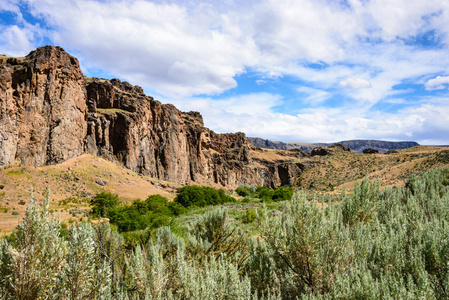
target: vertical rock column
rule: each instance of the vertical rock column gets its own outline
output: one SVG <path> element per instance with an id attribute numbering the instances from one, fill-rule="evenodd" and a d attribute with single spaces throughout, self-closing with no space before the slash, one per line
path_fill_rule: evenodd
<path id="1" fill-rule="evenodd" d="M 62 162 L 83 153 L 87 126 L 85 121 L 86 107 L 86 95 L 84 85 L 84 79 L 77 59 L 71 56 L 59 47 L 45 46 L 34 51 L 22 59 L 1 64 L 1 73 L 0 84 L 2 91 L 0 99 L 0 125 L 2 153 L 0 153 L 0 165 L 19 163 L 37 165 Z"/>

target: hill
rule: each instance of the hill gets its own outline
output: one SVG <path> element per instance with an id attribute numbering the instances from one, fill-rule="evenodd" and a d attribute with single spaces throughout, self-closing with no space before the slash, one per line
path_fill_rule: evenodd
<path id="1" fill-rule="evenodd" d="M 336 142 L 350 148 L 354 152 L 362 153 L 364 149 L 370 148 L 378 150 L 380 153 L 384 153 L 390 150 L 403 149 L 419 146 L 419 144 L 415 142 L 411 141 L 392 141 L 370 140 L 349 140 L 345 141 Z M 260 138 L 255 138 L 249 137 L 248 139 L 250 144 L 254 146 L 264 148 L 271 149 L 288 150 L 297 148 L 305 151 L 310 152 L 317 147 L 326 147 L 330 146 L 336 143 L 312 143 L 290 142 L 286 143 L 278 141 L 274 141 L 267 140 Z"/>

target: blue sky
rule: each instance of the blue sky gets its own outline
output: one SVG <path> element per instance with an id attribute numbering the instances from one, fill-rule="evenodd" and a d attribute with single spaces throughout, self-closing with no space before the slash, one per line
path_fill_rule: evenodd
<path id="1" fill-rule="evenodd" d="M 165 103 L 173 103 L 183 111 L 196 110 L 202 113 L 206 126 L 217 132 L 243 131 L 249 136 L 292 142 L 331 142 L 352 139 L 414 140 L 422 144 L 449 144 L 449 1 L 433 0 L 341 0 L 249 0 L 245 1 L 223 0 L 144 1 L 128 0 L 1 0 L 0 5 L 0 53 L 21 57 L 35 48 L 47 44 L 58 45 L 79 59 L 85 76 L 118 78 L 143 87 L 146 93 Z"/>

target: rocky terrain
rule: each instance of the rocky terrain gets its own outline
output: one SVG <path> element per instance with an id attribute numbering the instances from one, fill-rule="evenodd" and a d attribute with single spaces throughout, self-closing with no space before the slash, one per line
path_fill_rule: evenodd
<path id="1" fill-rule="evenodd" d="M 35 50 L 23 58 L 0 57 L 0 166 L 19 164 L 36 166 L 61 163 L 75 157 L 88 153 L 114 161 L 139 174 L 179 184 L 204 183 L 235 187 L 243 183 L 262 185 L 274 187 L 285 184 L 293 184 L 306 167 L 287 159 L 272 161 L 256 158 L 251 155 L 252 147 L 243 133 L 217 134 L 204 127 L 201 115 L 197 112 L 181 112 L 172 105 L 163 104 L 144 94 L 142 88 L 117 79 L 109 80 L 84 77 L 77 59 L 59 47 L 47 46 Z"/>

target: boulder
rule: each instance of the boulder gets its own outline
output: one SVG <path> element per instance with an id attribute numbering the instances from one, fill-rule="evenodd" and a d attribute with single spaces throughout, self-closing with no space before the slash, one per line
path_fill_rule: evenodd
<path id="1" fill-rule="evenodd" d="M 338 143 L 335 143 L 330 146 L 326 147 L 315 147 L 311 152 L 311 156 L 324 156 L 333 154 L 336 152 L 349 152 L 351 151 L 349 147 L 344 146 Z"/>
<path id="2" fill-rule="evenodd" d="M 374 154 L 379 153 L 379 151 L 375 149 L 371 148 L 367 148 L 363 150 L 363 153 L 366 154 Z"/>

